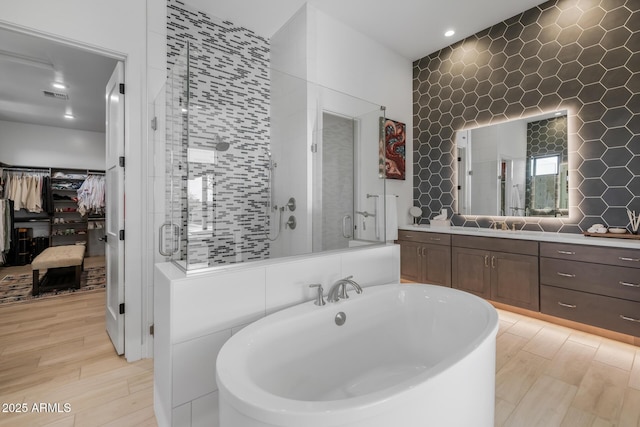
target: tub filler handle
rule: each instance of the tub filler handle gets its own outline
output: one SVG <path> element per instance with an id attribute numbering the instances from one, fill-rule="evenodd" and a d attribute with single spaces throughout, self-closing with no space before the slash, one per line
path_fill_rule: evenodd
<path id="1" fill-rule="evenodd" d="M 311 284 L 310 283 L 309 288 L 317 288 L 317 294 L 316 299 L 314 302 L 315 305 L 321 306 L 325 305 L 325 302 L 323 296 L 323 288 L 321 284 Z"/>
<path id="2" fill-rule="evenodd" d="M 330 289 L 328 295 L 328 302 L 336 302 L 340 299 L 348 299 L 349 297 L 347 293 L 347 286 L 350 285 L 355 289 L 358 294 L 362 293 L 364 291 L 359 284 L 353 280 L 352 281 L 353 276 L 349 276 L 335 282 Z"/>

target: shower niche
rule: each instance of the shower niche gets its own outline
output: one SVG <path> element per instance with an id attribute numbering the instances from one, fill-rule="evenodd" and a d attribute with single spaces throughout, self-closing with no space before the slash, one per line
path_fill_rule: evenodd
<path id="1" fill-rule="evenodd" d="M 380 123 L 385 111 L 381 106 L 335 91 L 270 68 L 268 61 L 254 60 L 219 51 L 209 45 L 188 43 L 172 62 L 165 85 L 155 102 L 157 139 L 165 139 L 165 224 L 159 229 L 159 251 L 187 271 L 199 269 L 380 243 L 384 242 L 384 211 L 378 213 L 374 198 L 367 198 L 367 194 L 385 195 L 385 180 L 378 176 Z M 356 216 L 357 211 L 371 212 L 369 217 Z"/>

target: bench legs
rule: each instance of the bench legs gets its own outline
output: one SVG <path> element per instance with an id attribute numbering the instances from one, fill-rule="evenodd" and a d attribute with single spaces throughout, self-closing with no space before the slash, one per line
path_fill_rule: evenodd
<path id="1" fill-rule="evenodd" d="M 45 280 L 46 276 L 50 274 L 50 270 L 56 270 L 52 267 L 45 275 L 41 282 L 39 276 L 39 270 L 33 270 L 32 289 L 32 295 L 37 296 L 41 290 L 41 286 Z M 72 267 L 74 272 L 74 277 L 73 282 L 71 287 L 73 287 L 77 289 L 81 289 L 81 275 L 84 268 L 83 266 L 84 262 L 80 264 Z M 67 266 L 62 268 L 68 268 Z M 70 287 L 68 285 L 65 287 Z M 49 286 L 44 286 L 47 288 Z"/>
<path id="2" fill-rule="evenodd" d="M 40 283 L 39 276 L 39 270 L 33 270 L 33 274 L 32 291 L 32 295 L 36 296 L 37 295 L 38 295 L 40 290 L 39 287 Z"/>

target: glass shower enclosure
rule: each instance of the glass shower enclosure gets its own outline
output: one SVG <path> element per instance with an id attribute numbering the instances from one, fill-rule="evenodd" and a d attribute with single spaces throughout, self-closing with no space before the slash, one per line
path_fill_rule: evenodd
<path id="1" fill-rule="evenodd" d="M 159 119 L 156 132 L 165 136 L 165 224 L 160 228 L 159 251 L 186 271 L 236 263 L 262 260 L 385 242 L 384 206 L 385 180 L 379 175 L 381 124 L 385 108 L 270 68 L 268 63 L 221 55 L 209 46 L 189 43 L 172 62 L 163 93 L 157 97 L 155 109 L 165 113 Z"/>

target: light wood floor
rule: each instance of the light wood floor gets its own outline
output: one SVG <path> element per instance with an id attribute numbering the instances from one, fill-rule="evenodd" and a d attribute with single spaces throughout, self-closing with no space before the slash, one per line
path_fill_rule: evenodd
<path id="1" fill-rule="evenodd" d="M 105 331 L 105 291 L 96 291 L 8 305 L 0 307 L 0 405 L 0 426 L 119 426 L 157 426 L 153 411 L 153 365 L 151 359 L 130 363 L 117 356 Z M 56 412 L 34 412 L 43 404 L 53 404 L 48 409 Z M 25 406 L 27 413 L 7 413 L 16 409 L 13 405 Z"/>
<path id="2" fill-rule="evenodd" d="M 104 291 L 99 291 L 0 307 L 0 404 L 26 403 L 29 412 L 20 414 L 0 413 L 0 426 L 157 426 L 153 411 L 153 370 L 152 359 L 129 363 L 116 355 L 105 331 L 104 318 Z M 640 427 L 640 348 L 499 309 L 500 327 L 497 340 L 496 373 L 496 426 L 577 426 L 602 426 Z M 70 405 L 69 413 L 31 413 L 34 403 Z"/>
<path id="3" fill-rule="evenodd" d="M 498 309 L 500 317 L 500 327 L 497 340 L 496 373 L 496 426 L 542 426 L 546 427 L 561 426 L 599 426 L 640 427 L 640 348 L 632 345 L 589 334 Z"/>

